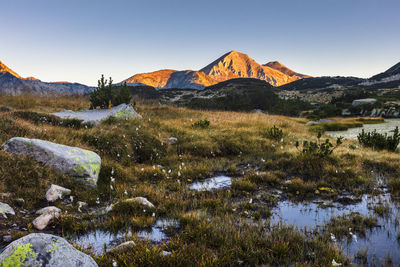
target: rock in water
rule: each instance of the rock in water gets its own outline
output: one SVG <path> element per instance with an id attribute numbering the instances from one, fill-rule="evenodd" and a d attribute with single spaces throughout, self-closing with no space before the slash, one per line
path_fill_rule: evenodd
<path id="1" fill-rule="evenodd" d="M 64 195 L 69 195 L 71 194 L 71 190 L 57 185 L 52 184 L 50 188 L 46 193 L 46 197 L 47 201 L 52 202 L 56 201 L 58 199 L 62 199 Z"/>
<path id="2" fill-rule="evenodd" d="M 6 151 L 13 154 L 20 154 L 28 156 L 39 162 L 44 164 L 63 174 L 68 174 L 81 179 L 89 186 L 96 186 L 101 166 L 101 157 L 94 152 L 79 148 L 67 146 L 50 142 L 37 139 L 30 139 L 19 137 L 14 137 L 7 141 L 3 146 Z"/>
<path id="3" fill-rule="evenodd" d="M 111 108 L 111 110 L 107 109 L 98 109 L 78 111 L 65 110 L 52 114 L 61 118 L 72 118 L 82 120 L 86 123 L 90 123 L 94 125 L 98 124 L 103 120 L 111 116 L 124 119 L 142 118 L 142 116 L 136 112 L 130 104 L 122 104 L 115 107 Z"/>
<path id="4" fill-rule="evenodd" d="M 76 249 L 64 239 L 60 237 L 48 234 L 38 233 L 34 233 L 23 237 L 9 244 L 0 255 L 0 266 L 50 266 L 54 267 L 75 266 L 93 267 L 98 266 L 93 258 Z"/>

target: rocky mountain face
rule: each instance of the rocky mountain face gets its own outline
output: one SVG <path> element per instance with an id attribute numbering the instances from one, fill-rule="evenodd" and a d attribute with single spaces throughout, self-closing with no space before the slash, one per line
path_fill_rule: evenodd
<path id="1" fill-rule="evenodd" d="M 173 73 L 167 83 L 164 87 L 165 89 L 170 88 L 185 88 L 198 89 L 202 89 L 206 87 L 217 83 L 217 81 L 212 78 L 204 73 L 199 71 L 196 71 L 188 70 L 186 71 L 181 71 Z"/>
<path id="2" fill-rule="evenodd" d="M 400 62 L 383 72 L 381 73 L 373 76 L 367 80 L 361 83 L 360 84 L 360 85 L 373 87 L 386 88 L 400 88 Z"/>
<path id="3" fill-rule="evenodd" d="M 263 65 L 263 66 L 267 66 L 274 69 L 279 71 L 291 77 L 297 77 L 300 79 L 305 78 L 309 78 L 312 76 L 302 74 L 295 72 L 279 62 L 280 61 L 272 61 Z"/>
<path id="4" fill-rule="evenodd" d="M 174 88 L 203 89 L 208 86 L 234 78 L 254 78 L 265 81 L 275 86 L 278 86 L 310 76 L 300 74 L 291 70 L 278 62 L 274 64 L 267 63 L 265 66 L 258 63 L 245 54 L 235 51 L 231 51 L 198 71 L 185 71 L 163 70 L 147 73 L 137 74 L 123 81 L 129 84 L 146 85 L 152 86 L 158 88 Z"/>
<path id="5" fill-rule="evenodd" d="M 74 83 L 69 83 L 65 82 L 61 83 L 51 83 L 43 82 L 33 77 L 23 78 L 15 72 L 2 63 L 0 61 L 0 93 L 11 95 L 19 95 L 25 93 L 32 93 L 42 95 L 62 95 L 81 94 L 85 94 L 89 93 L 95 89 L 82 84 Z"/>
<path id="6" fill-rule="evenodd" d="M 157 88 L 163 88 L 167 83 L 173 73 L 178 72 L 175 70 L 167 69 L 163 69 L 165 70 L 161 70 L 147 73 L 142 73 L 134 75 L 131 77 L 121 82 L 122 83 L 126 83 L 129 85 L 146 85 L 151 86 Z"/>

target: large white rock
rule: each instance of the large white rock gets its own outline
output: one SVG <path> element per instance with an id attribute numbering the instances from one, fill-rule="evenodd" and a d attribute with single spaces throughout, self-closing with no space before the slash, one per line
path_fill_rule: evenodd
<path id="1" fill-rule="evenodd" d="M 60 112 L 54 113 L 53 115 L 63 118 L 72 118 L 82 120 L 87 123 L 90 123 L 96 125 L 105 119 L 111 116 L 118 118 L 129 119 L 138 118 L 142 118 L 142 116 L 136 112 L 130 104 L 122 104 L 117 106 L 110 109 L 100 109 L 88 110 L 78 111 L 64 110 Z"/>
<path id="2" fill-rule="evenodd" d="M 48 234 L 38 233 L 34 233 L 23 237 L 9 244 L 0 255 L 0 266 L 37 266 L 66 267 L 64 266 L 73 267 L 77 266 L 86 267 L 94 267 L 98 266 L 92 257 L 76 249 L 64 239 L 60 237 Z"/>
<path id="3" fill-rule="evenodd" d="M 101 166 L 101 159 L 99 155 L 91 151 L 76 147 L 72 147 L 37 139 L 31 139 L 19 137 L 14 137 L 7 141 L 3 146 L 6 151 L 13 154 L 25 155 L 52 168 L 58 172 L 71 175 L 84 181 L 88 186 L 96 186 Z"/>
<path id="4" fill-rule="evenodd" d="M 52 202 L 56 201 L 58 199 L 62 199 L 65 195 L 69 195 L 71 194 L 71 190 L 57 185 L 52 184 L 50 188 L 46 193 L 46 197 L 47 201 Z"/>

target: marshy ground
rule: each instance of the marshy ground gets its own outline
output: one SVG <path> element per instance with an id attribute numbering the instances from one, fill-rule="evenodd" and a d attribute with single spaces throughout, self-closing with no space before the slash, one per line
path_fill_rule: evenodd
<path id="1" fill-rule="evenodd" d="M 65 109 L 77 110 L 90 107 L 86 97 L 54 98 L 33 98 L 26 96 L 10 97 L 0 96 L 0 144 L 15 136 L 41 139 L 94 151 L 102 157 L 102 165 L 97 189 L 86 188 L 71 177 L 60 175 L 28 158 L 12 156 L 0 150 L 0 192 L 14 194 L 1 197 L 1 201 L 14 207 L 17 215 L 0 220 L 1 235 L 11 234 L 13 240 L 34 231 L 31 223 L 38 209 L 47 206 L 44 196 L 51 183 L 72 189 L 73 199 L 60 200 L 54 204 L 64 211 L 63 215 L 46 230 L 74 241 L 83 251 L 91 253 L 100 266 L 110 266 L 115 262 L 120 266 L 180 266 L 262 265 L 331 266 L 333 261 L 346 266 L 354 264 L 400 265 L 398 206 L 400 187 L 399 153 L 367 149 L 360 146 L 356 140 L 346 140 L 330 154 L 305 153 L 295 144 L 317 140 L 317 130 L 332 130 L 335 126 L 308 127 L 306 119 L 251 113 L 202 111 L 163 105 L 138 103 L 134 109 L 144 118 L 132 120 L 109 119 L 94 128 L 75 121 L 60 119 L 49 114 Z M 197 190 L 198 183 L 215 176 L 229 177 L 218 184 L 221 188 L 203 188 L 211 190 Z M 133 240 L 136 245 L 119 252 L 104 252 L 103 245 L 112 246 L 127 240 Z M 133 197 L 144 197 L 154 204 L 155 208 L 146 208 L 134 203 L 126 203 L 121 200 Z M 378 247 L 374 252 L 369 237 L 388 245 L 387 251 Z M 340 126 L 366 123 L 356 119 L 334 122 Z M 116 204 L 111 212 L 104 214 L 98 212 L 111 204 Z M 76 201 L 88 202 L 88 207 L 80 212 Z M 178 139 L 173 144 L 165 140 L 171 137 Z M 18 198 L 24 199 L 24 203 L 15 204 Z M 323 141 L 330 136 L 321 136 Z"/>

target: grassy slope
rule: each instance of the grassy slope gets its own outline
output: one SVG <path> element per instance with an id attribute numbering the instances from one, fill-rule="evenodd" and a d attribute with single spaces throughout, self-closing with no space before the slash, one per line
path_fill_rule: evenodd
<path id="1" fill-rule="evenodd" d="M 110 254 L 96 260 L 102 265 L 106 266 L 116 259 L 122 265 L 225 265 L 240 261 L 249 264 L 294 264 L 327 266 L 334 257 L 339 262 L 349 263 L 329 242 L 328 234 L 306 234 L 285 226 L 271 228 L 262 226 L 262 219 L 267 219 L 276 200 L 268 191 L 272 188 L 282 189 L 289 198 L 296 200 L 321 198 L 334 198 L 344 190 L 357 194 L 372 192 L 376 177 L 372 171 L 384 173 L 393 190 L 400 190 L 400 176 L 396 163 L 400 158 L 397 153 L 377 152 L 363 148 L 351 149 L 356 141 L 346 141 L 329 157 L 324 159 L 301 155 L 294 145 L 297 140 L 316 140 L 302 119 L 260 114 L 203 111 L 167 106 L 151 106 L 138 104 L 137 111 L 144 116 L 142 120 L 126 121 L 110 121 L 91 129 L 74 129 L 34 122 L 28 118 L 20 119 L 11 111 L 0 111 L 0 144 L 15 136 L 43 139 L 67 145 L 82 147 L 99 153 L 103 161 L 98 190 L 91 191 L 74 182 L 72 178 L 56 174 L 50 170 L 28 159 L 11 156 L 0 150 L 0 192 L 14 192 L 14 198 L 22 197 L 26 200 L 25 208 L 31 211 L 46 205 L 42 199 L 50 184 L 54 183 L 71 188 L 77 200 L 86 201 L 92 207 L 96 207 L 96 198 L 100 197 L 102 206 L 130 197 L 140 196 L 147 197 L 156 207 L 154 211 L 158 218 L 170 217 L 180 219 L 181 227 L 168 243 L 155 246 L 137 239 L 138 246 L 124 253 Z M 136 206 L 119 208 L 108 216 L 101 217 L 67 215 L 54 225 L 57 231 L 85 231 L 89 228 L 100 227 L 110 230 L 116 230 L 128 225 L 140 228 L 151 225 L 154 219 L 149 211 L 144 212 Z M 52 98 L 6 97 L 1 96 L 0 105 L 16 109 L 48 113 L 66 108 L 71 109 L 87 108 L 89 104 L 86 98 Z M 187 183 L 222 171 L 241 178 L 234 181 L 231 190 L 195 193 L 187 189 Z M 26 218 L 21 216 L 4 223 L 0 229 L 5 231 L 15 222 L 33 231 L 30 226 L 31 215 Z M 268 136 L 267 130 L 274 125 L 283 129 L 283 139 L 275 140 Z M 205 117 L 211 121 L 211 126 L 205 129 L 193 128 L 191 124 Z M 168 145 L 162 141 L 171 136 L 179 138 L 177 145 Z M 72 214 L 76 213 L 77 207 L 66 207 L 59 201 L 56 205 Z M 173 251 L 170 257 L 159 256 L 161 250 Z M 110 176 L 113 169 L 116 181 L 110 190 Z M 13 232 L 14 239 L 26 232 Z M 285 183 L 286 178 L 294 181 L 289 185 Z M 332 190 L 316 190 L 322 187 L 328 187 Z M 1 200 L 13 204 L 10 199 Z M 248 224 L 250 218 L 256 224 Z M 253 203 L 248 203 L 250 198 L 254 199 Z"/>

